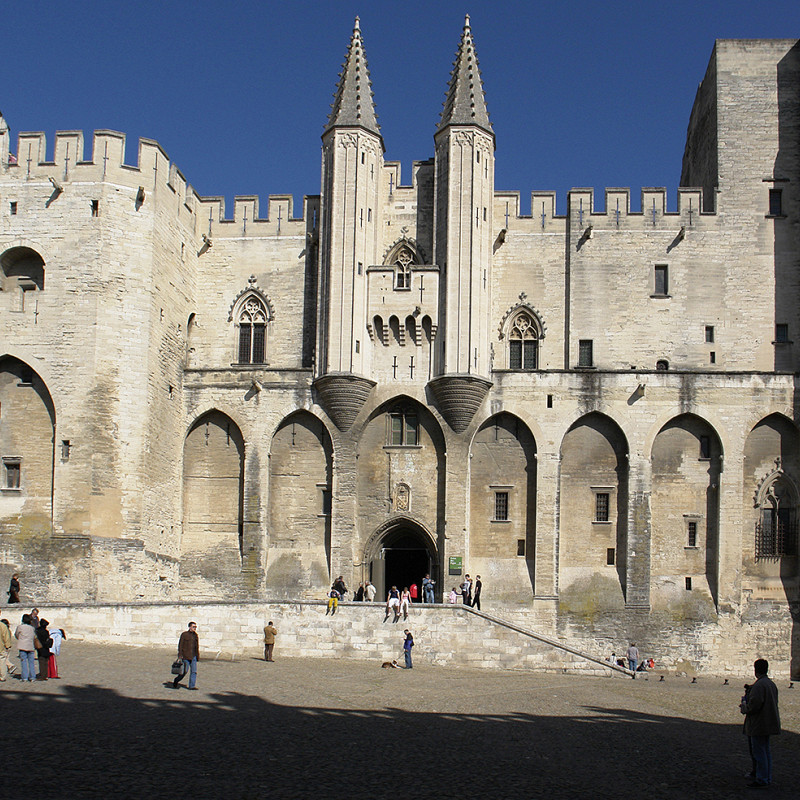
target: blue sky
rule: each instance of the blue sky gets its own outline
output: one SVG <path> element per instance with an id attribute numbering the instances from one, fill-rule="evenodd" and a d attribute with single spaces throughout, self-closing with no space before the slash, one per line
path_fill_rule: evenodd
<path id="1" fill-rule="evenodd" d="M 45 130 L 50 148 L 55 130 L 111 128 L 128 134 L 128 162 L 135 162 L 138 136 L 157 140 L 200 195 L 260 195 L 265 209 L 268 194 L 315 194 L 319 193 L 320 138 L 355 18 L 359 15 L 388 160 L 402 161 L 404 182 L 409 181 L 411 162 L 433 156 L 433 138 L 465 15 L 469 12 L 496 138 L 496 188 L 521 192 L 525 210 L 532 190 L 557 190 L 559 210 L 563 212 L 570 187 L 595 186 L 600 204 L 605 186 L 630 186 L 635 207 L 641 186 L 666 186 L 674 209 L 686 126 L 694 97 L 716 38 L 800 38 L 800 2 L 602 2 L 415 1 L 327 2 L 286 1 L 100 2 L 91 1 L 3 3 L 14 23 L 0 28 L 0 107 L 12 129 L 12 144 L 20 131 Z"/>

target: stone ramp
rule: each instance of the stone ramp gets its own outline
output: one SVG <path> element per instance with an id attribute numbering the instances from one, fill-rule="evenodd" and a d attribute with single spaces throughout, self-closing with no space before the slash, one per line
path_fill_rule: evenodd
<path id="1" fill-rule="evenodd" d="M 73 640 L 175 649 L 178 638 L 190 619 L 198 623 L 202 657 L 231 659 L 263 657 L 263 626 L 272 619 L 278 630 L 275 652 L 284 656 L 330 658 L 343 657 L 381 662 L 395 659 L 402 663 L 403 630 L 409 628 L 415 639 L 414 657 L 418 662 L 446 666 L 467 666 L 483 668 L 535 670 L 603 675 L 632 673 L 591 654 L 497 616 L 462 605 L 414 605 L 407 620 L 386 614 L 382 603 L 341 602 L 335 614 L 328 613 L 326 601 L 302 601 L 271 603 L 256 600 L 225 603 L 211 601 L 110 604 L 91 603 L 60 605 L 40 603 L 41 613 L 55 627 L 63 627 Z"/>

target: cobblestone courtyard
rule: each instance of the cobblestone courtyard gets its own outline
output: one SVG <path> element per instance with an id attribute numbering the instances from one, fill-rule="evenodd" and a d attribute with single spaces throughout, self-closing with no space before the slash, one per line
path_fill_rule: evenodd
<path id="1" fill-rule="evenodd" d="M 167 686 L 173 651 L 91 645 L 68 641 L 58 662 L 62 679 L 25 684 L 11 678 L 0 689 L 4 733 L 2 756 L 13 796 L 47 798 L 124 797 L 265 798 L 485 798 L 548 797 L 728 798 L 750 794 L 743 776 L 749 764 L 737 705 L 747 674 L 723 687 L 721 678 L 702 678 L 693 686 L 687 678 L 648 676 L 650 680 L 441 668 L 417 663 L 413 671 L 381 669 L 379 664 L 344 660 L 283 659 L 278 644 L 273 665 L 254 659 L 200 662 L 197 692 Z M 775 785 L 761 794 L 796 799 L 800 780 L 800 686 L 790 689 L 783 679 L 778 682 L 785 735 L 773 739 Z"/>

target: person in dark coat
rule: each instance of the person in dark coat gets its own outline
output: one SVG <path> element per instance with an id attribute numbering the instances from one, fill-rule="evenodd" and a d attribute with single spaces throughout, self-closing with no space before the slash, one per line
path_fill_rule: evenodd
<path id="1" fill-rule="evenodd" d="M 475 580 L 473 598 L 472 603 L 472 607 L 480 610 L 481 606 L 480 603 L 481 601 L 482 583 L 480 575 L 477 575 Z"/>
<path id="2" fill-rule="evenodd" d="M 45 619 L 41 619 L 39 625 L 36 629 L 36 638 L 39 643 L 36 652 L 37 657 L 39 661 L 39 673 L 37 680 L 43 681 L 48 680 L 48 671 L 50 656 L 50 649 L 53 645 L 53 641 L 49 633 L 48 628 L 49 622 Z"/>
<path id="3" fill-rule="evenodd" d="M 9 586 L 8 595 L 8 604 L 20 603 L 19 595 L 20 589 L 19 575 L 16 573 L 12 575 Z"/>
<path id="4" fill-rule="evenodd" d="M 748 784 L 752 788 L 767 786 L 772 782 L 772 764 L 769 737 L 781 733 L 778 705 L 778 691 L 776 686 L 767 676 L 769 665 L 767 659 L 759 659 L 754 662 L 755 684 L 745 686 L 745 694 L 741 702 L 740 712 L 746 715 L 742 732 L 749 737 L 750 752 L 753 764 L 752 783 Z"/>
<path id="5" fill-rule="evenodd" d="M 173 680 L 173 688 L 177 689 L 180 682 L 187 673 L 190 675 L 189 680 L 188 689 L 192 690 L 196 690 L 196 685 L 197 663 L 199 660 L 199 640 L 196 623 L 192 621 L 188 625 L 188 629 L 182 633 L 179 639 L 178 650 L 178 658 L 182 659 L 184 663 L 184 671 Z"/>

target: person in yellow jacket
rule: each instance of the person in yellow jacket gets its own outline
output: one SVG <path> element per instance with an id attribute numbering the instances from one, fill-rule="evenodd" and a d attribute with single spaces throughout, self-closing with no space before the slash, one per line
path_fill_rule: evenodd
<path id="1" fill-rule="evenodd" d="M 9 657 L 12 645 L 12 638 L 9 626 L 7 620 L 0 620 L 0 681 L 5 682 L 10 668 Z"/>

